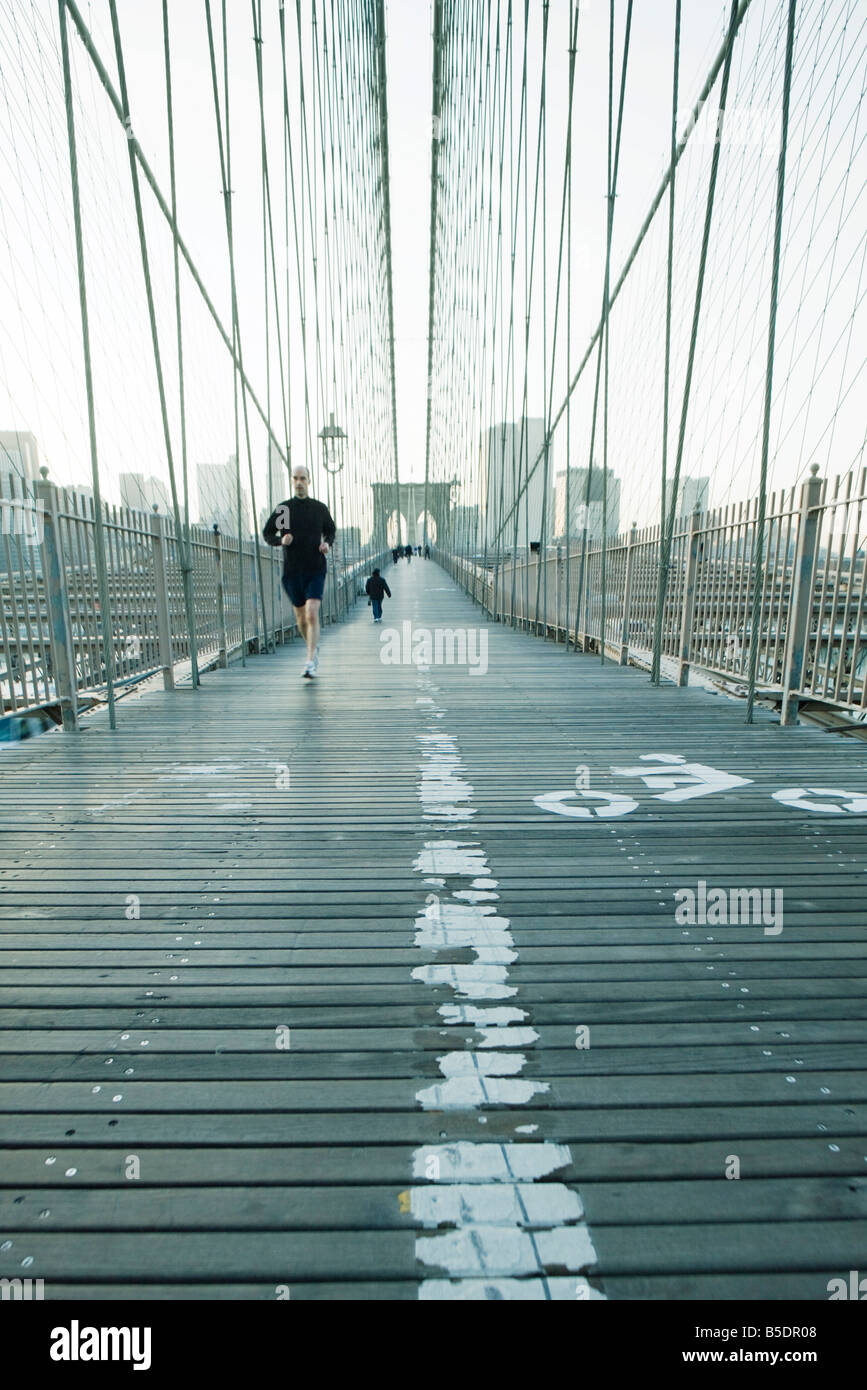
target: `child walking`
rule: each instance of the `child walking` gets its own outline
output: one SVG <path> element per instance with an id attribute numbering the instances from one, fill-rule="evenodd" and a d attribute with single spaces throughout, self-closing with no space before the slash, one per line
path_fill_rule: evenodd
<path id="1" fill-rule="evenodd" d="M 392 597 L 389 587 L 377 568 L 373 570 L 372 576 L 367 580 L 366 589 L 373 611 L 374 624 L 382 621 L 382 615 L 383 611 L 382 604 L 384 596 Z"/>

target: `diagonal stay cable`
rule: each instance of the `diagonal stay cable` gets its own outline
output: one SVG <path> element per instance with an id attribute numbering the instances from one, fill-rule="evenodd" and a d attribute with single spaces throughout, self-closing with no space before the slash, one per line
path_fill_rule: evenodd
<path id="1" fill-rule="evenodd" d="M 226 347 L 238 364 L 235 348 L 208 293 L 200 274 L 181 234 L 178 225 L 144 154 L 135 136 L 130 135 L 130 146 L 177 243 L 178 248 Z M 124 120 L 122 103 L 102 60 L 88 28 L 74 0 L 62 0 L 64 11 L 72 21 L 121 125 Z M 272 429 L 267 416 L 242 368 L 241 375 L 246 389 L 272 440 L 282 456 L 283 451 Z"/>
<path id="2" fill-rule="evenodd" d="M 673 168 L 669 165 L 653 198 L 637 235 L 610 295 L 609 310 L 613 308 L 626 282 L 668 187 Z M 684 133 L 677 147 L 675 163 L 679 163 L 696 126 L 698 117 L 714 85 L 724 63 L 729 44 L 728 36 L 713 63 L 696 102 Z M 601 318 L 594 331 L 551 426 L 551 436 L 555 432 L 567 408 L 568 402 L 580 381 L 598 343 L 603 329 Z M 734 34 L 739 30 L 753 0 L 739 0 Z M 543 444 L 524 483 L 524 491 L 544 457 Z M 504 527 L 520 501 L 518 497 L 502 521 Z"/>

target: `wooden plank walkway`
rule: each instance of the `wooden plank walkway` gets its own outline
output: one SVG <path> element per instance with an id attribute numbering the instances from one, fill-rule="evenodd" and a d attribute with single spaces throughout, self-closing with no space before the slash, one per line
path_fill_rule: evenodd
<path id="1" fill-rule="evenodd" d="M 865 746 L 806 728 L 782 730 L 767 710 L 747 729 L 742 704 L 698 690 L 650 689 L 647 677 L 488 623 L 438 566 L 417 561 L 388 574 L 395 596 L 379 629 L 363 606 L 324 637 L 320 681 L 302 683 L 300 645 L 208 677 L 201 693 L 151 691 L 121 702 L 116 734 L 97 716 L 78 738 L 53 735 L 3 751 L 0 860 L 0 1277 L 45 1278 L 47 1298 L 827 1298 L 827 1281 L 867 1262 L 866 804 L 825 791 L 867 795 Z M 485 634 L 488 666 L 384 664 L 382 643 L 405 623 Z M 684 922 L 684 889 L 724 888 L 782 890 L 782 921 Z"/>

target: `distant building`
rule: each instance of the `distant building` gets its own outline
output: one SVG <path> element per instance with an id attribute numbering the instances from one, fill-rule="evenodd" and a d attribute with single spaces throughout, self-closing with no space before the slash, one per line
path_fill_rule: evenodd
<path id="1" fill-rule="evenodd" d="M 39 458 L 36 437 L 30 431 L 12 431 L 0 431 L 0 475 L 11 474 L 28 483 L 33 483 L 39 479 Z"/>
<path id="2" fill-rule="evenodd" d="M 676 518 L 691 516 L 694 511 L 707 512 L 709 505 L 710 477 L 698 478 L 687 476 L 681 478 L 678 493 L 678 500 L 675 514 Z M 670 486 L 667 482 L 666 489 L 666 516 L 670 505 Z"/>
<path id="3" fill-rule="evenodd" d="M 537 461 L 544 447 L 545 437 L 544 420 L 526 419 L 515 423 L 501 423 L 488 430 L 482 441 L 481 472 L 485 527 L 480 543 L 486 538 L 489 549 L 496 548 L 498 535 L 502 532 L 500 550 L 511 550 L 515 544 L 515 522 L 517 514 L 517 545 L 520 550 L 541 539 L 545 472 L 544 460 Z M 550 490 L 554 474 L 554 442 L 549 449 L 547 470 Z M 549 491 L 547 514 L 547 529 L 550 537 L 552 496 Z M 516 496 L 520 493 L 520 500 L 516 506 Z M 529 484 L 524 488 L 529 473 Z"/>
<path id="4" fill-rule="evenodd" d="M 290 469 L 272 440 L 270 439 L 267 460 L 267 489 L 264 501 L 265 521 L 269 517 L 274 509 L 283 501 L 292 497 L 291 474 Z"/>
<path id="5" fill-rule="evenodd" d="M 481 529 L 479 507 L 475 505 L 461 505 L 453 508 L 451 516 L 451 530 L 454 544 L 463 550 L 484 549 L 484 536 Z"/>
<path id="6" fill-rule="evenodd" d="M 570 468 L 568 472 L 569 514 L 568 534 L 571 540 L 581 538 L 586 524 L 588 540 L 601 540 L 606 512 L 607 516 L 606 534 L 609 539 L 618 536 L 620 529 L 621 480 L 616 477 L 611 469 L 607 469 L 607 506 L 603 497 L 603 469 L 594 467 L 590 476 L 590 493 L 589 500 L 587 494 L 589 469 L 585 468 Z M 556 539 L 563 540 L 567 533 L 567 471 L 562 471 L 557 475 L 555 487 L 555 517 L 553 530 Z"/>
<path id="7" fill-rule="evenodd" d="M 168 514 L 172 509 L 169 487 L 159 479 L 136 473 L 120 473 L 119 478 L 121 504 L 128 509 L 151 512 L 155 506 L 159 514 Z"/>
<path id="8" fill-rule="evenodd" d="M 238 501 L 236 460 L 233 454 L 225 464 L 200 463 L 197 467 L 197 481 L 199 505 L 199 524 L 211 528 L 217 524 L 222 534 L 236 536 L 238 530 L 237 507 Z M 251 516 L 248 498 L 242 487 L 241 492 L 241 531 L 246 538 L 251 530 Z"/>
<path id="9" fill-rule="evenodd" d="M 29 571 L 41 574 L 41 554 L 37 542 L 39 533 L 35 514 L 31 506 L 12 506 L 34 497 L 34 485 L 39 477 L 39 460 L 37 443 L 32 433 L 20 431 L 0 431 L 0 574 Z"/>

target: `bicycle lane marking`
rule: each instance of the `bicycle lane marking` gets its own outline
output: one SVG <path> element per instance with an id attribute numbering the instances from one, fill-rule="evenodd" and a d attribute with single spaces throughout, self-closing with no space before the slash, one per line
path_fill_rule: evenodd
<path id="1" fill-rule="evenodd" d="M 472 1027 L 480 1037 L 474 1048 L 449 1052 L 438 1060 L 443 1080 L 416 1093 L 422 1108 L 445 1112 L 469 1112 L 490 1105 L 522 1106 L 550 1089 L 546 1082 L 521 1078 L 527 1048 L 539 1039 L 509 980 L 509 968 L 518 958 L 508 919 L 497 913 L 498 894 L 481 841 L 454 839 L 457 831 L 472 831 L 473 796 L 456 738 L 435 721 L 446 717 L 437 688 L 423 667 L 419 668 L 419 708 L 431 718 L 426 732 L 418 736 L 420 759 L 418 792 L 423 818 L 438 837 L 426 841 L 413 866 L 430 890 L 416 920 L 415 944 L 428 951 L 473 952 L 474 962 L 422 965 L 411 971 L 414 979 L 432 987 L 447 986 L 455 992 L 455 1002 L 441 1005 L 438 1011 L 446 1026 Z M 452 1230 L 418 1236 L 415 1251 L 421 1264 L 444 1271 L 448 1277 L 422 1280 L 419 1299 L 604 1299 L 581 1274 L 596 1265 L 597 1258 L 579 1194 L 562 1183 L 543 1181 L 572 1163 L 569 1147 L 546 1141 L 519 1140 L 513 1143 L 462 1142 L 422 1146 L 413 1154 L 413 1177 L 426 1185 L 412 1187 L 402 1197 L 415 1220 L 432 1231 L 447 1223 Z M 547 1274 L 549 1266 L 573 1272 L 573 1277 Z M 537 1125 L 517 1126 L 517 1134 L 536 1133 Z"/>

